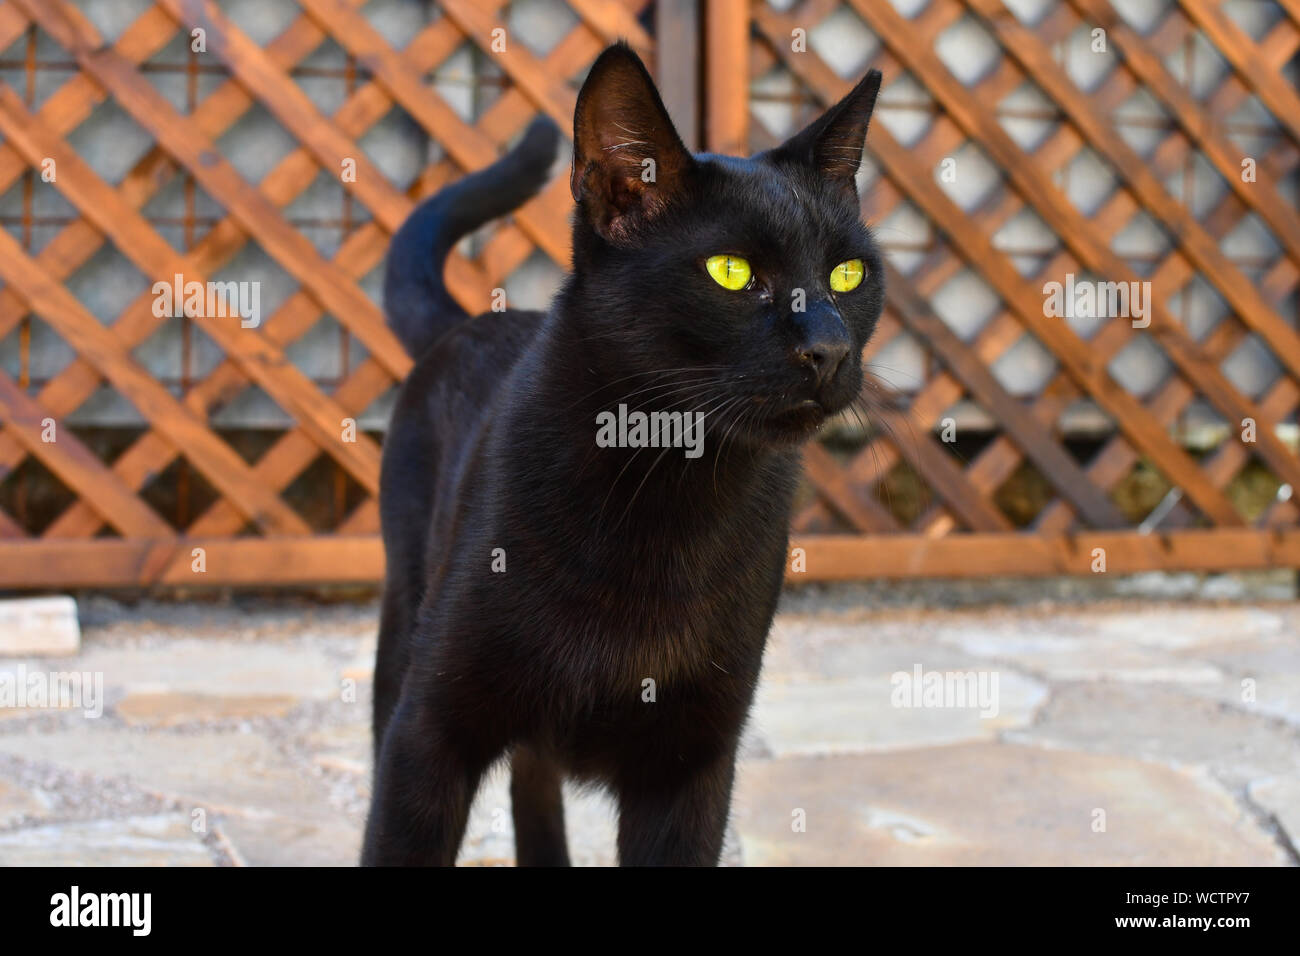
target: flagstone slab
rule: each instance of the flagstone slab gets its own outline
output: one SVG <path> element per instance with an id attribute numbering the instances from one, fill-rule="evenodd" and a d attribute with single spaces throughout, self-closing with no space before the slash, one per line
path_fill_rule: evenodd
<path id="1" fill-rule="evenodd" d="M 226 696 L 241 698 L 264 696 L 321 699 L 340 697 L 339 668 L 327 653 L 308 642 L 283 640 L 260 643 L 242 641 L 197 640 L 181 637 L 143 647 L 127 642 L 89 642 L 77 662 L 77 670 L 103 672 L 105 686 L 136 693 Z"/>
<path id="2" fill-rule="evenodd" d="M 981 661 L 994 660 L 1037 677 L 1056 680 L 1111 680 L 1210 683 L 1224 678 L 1218 663 L 1197 658 L 1193 651 L 1202 647 L 1225 647 L 1287 634 L 1296 623 L 1289 608 L 1270 609 L 1156 606 L 1142 609 L 1128 605 L 1115 608 L 1014 609 L 1001 607 L 951 611 L 906 610 L 828 614 L 791 614 L 778 616 L 769 643 L 766 667 L 781 674 L 835 677 L 855 672 L 857 660 L 864 654 L 885 655 L 892 646 L 904 659 L 919 646 L 946 646 L 964 656 Z"/>
<path id="3" fill-rule="evenodd" d="M 1130 604 L 1116 609 L 1080 609 L 1073 612 L 1048 615 L 1049 626 L 1054 627 L 1058 621 L 1073 621 L 1075 631 L 1084 635 L 1093 634 L 1101 638 L 1128 640 L 1150 648 L 1185 649 L 1214 644 L 1239 643 L 1288 633 L 1295 622 L 1294 608 L 1237 607 L 1199 604 L 1184 606 L 1158 604 L 1134 606 Z M 1035 619 L 1031 617 L 1025 623 L 1032 628 Z"/>
<path id="4" fill-rule="evenodd" d="M 764 676 L 771 678 L 809 679 L 840 679 L 910 670 L 918 663 L 929 665 L 929 660 L 918 656 L 922 647 L 931 647 L 928 656 L 941 656 L 944 666 L 965 669 L 987 666 L 987 661 L 956 649 L 939 646 L 923 623 L 926 617 L 905 614 L 884 628 L 877 628 L 874 620 L 835 615 L 779 615 L 774 622 L 764 656 Z"/>
<path id="5" fill-rule="evenodd" d="M 0 779 L 0 828 L 5 828 L 21 820 L 44 817 L 48 815 L 51 805 L 49 797 L 39 791 L 21 785 L 15 782 Z"/>
<path id="6" fill-rule="evenodd" d="M 249 866 L 330 865 L 354 866 L 358 863 L 364 826 L 359 820 L 305 821 L 279 815 L 245 815 L 238 817 L 223 817 L 217 827 L 236 853 L 236 861 Z M 514 866 L 515 854 L 508 771 L 503 767 L 494 771 L 484 782 L 472 807 L 457 864 L 465 866 Z M 577 866 L 613 865 L 616 861 L 616 811 L 612 800 L 602 792 L 566 785 L 564 799 L 571 860 Z"/>
<path id="7" fill-rule="evenodd" d="M 1009 731 L 1003 739 L 1018 743 L 1119 754 L 1176 765 L 1206 767 L 1231 785 L 1243 786 L 1256 779 L 1300 772 L 1300 734 L 1281 724 L 1261 719 L 1177 688 L 1157 686 L 1096 683 L 1058 686 L 1033 727 Z"/>
<path id="8" fill-rule="evenodd" d="M 1077 681 L 1099 681 L 1212 683 L 1224 679 L 1220 669 L 1207 662 L 1175 656 L 1163 650 L 1145 648 L 1128 639 L 1096 636 L 1015 635 L 975 631 L 958 635 L 945 635 L 943 639 L 974 655 L 1005 661 L 1050 680 Z"/>
<path id="9" fill-rule="evenodd" d="M 135 693 L 127 695 L 112 710 L 129 725 L 164 728 L 216 721 L 284 716 L 297 704 L 297 698 L 284 695 L 234 695 L 230 696 L 168 692 L 154 693 Z"/>
<path id="10" fill-rule="evenodd" d="M 1181 866 L 1282 865 L 1287 857 L 1269 835 L 1208 775 L 1116 756 L 984 743 L 974 743 L 881 754 L 801 757 L 749 762 L 740 768 L 733 816 L 745 865 L 1176 865 Z"/>
<path id="11" fill-rule="evenodd" d="M 1242 710 L 1283 720 L 1300 728 L 1300 632 L 1283 638 L 1255 642 L 1239 647 L 1212 648 L 1204 655 L 1224 671 L 1224 680 L 1192 689 L 1199 695 L 1218 700 Z"/>
<path id="12" fill-rule="evenodd" d="M 301 819 L 332 816 L 324 786 L 293 768 L 264 738 L 244 733 L 216 733 L 188 734 L 132 731 L 97 725 L 86 729 L 37 735 L 0 736 L 0 752 L 34 762 L 54 764 L 66 770 L 105 777 L 124 777 L 146 793 L 212 812 L 280 813 Z"/>
<path id="13" fill-rule="evenodd" d="M 1150 610 L 1127 608 L 1123 610 L 1019 615 L 1004 621 L 966 614 L 945 615 L 932 631 L 935 638 L 978 656 L 1006 661 L 1051 680 L 1098 680 L 1211 684 L 1224 680 L 1220 665 L 1195 653 L 1200 649 L 1228 646 L 1282 633 L 1287 625 L 1283 614 L 1249 609 L 1158 608 Z"/>
<path id="14" fill-rule="evenodd" d="M 788 680 L 764 679 L 759 686 L 749 728 L 751 734 L 763 743 L 763 751 L 771 755 L 851 753 L 933 746 L 967 740 L 993 739 L 1005 729 L 1028 725 L 1047 696 L 1047 686 L 1004 668 L 985 668 L 982 674 L 985 689 L 997 692 L 988 698 L 994 706 L 983 707 L 977 693 L 961 699 L 963 706 L 928 706 L 922 696 L 906 697 L 914 706 L 898 706 L 899 674 L 916 687 L 912 671 L 885 671 L 854 679 Z M 921 676 L 960 673 L 940 655 L 912 653 L 928 659 Z"/>
<path id="15" fill-rule="evenodd" d="M 870 622 L 829 615 L 779 615 L 769 639 L 762 677 L 748 729 L 746 755 L 777 755 L 863 752 L 994 738 L 1005 728 L 1027 725 L 1048 694 L 1045 684 L 1008 667 L 955 649 L 922 641 L 911 615 L 906 626 L 877 631 Z M 946 675 L 973 693 L 960 698 L 928 699 L 925 689 L 930 680 L 944 681 Z M 980 702 L 979 689 L 992 693 L 987 702 Z"/>
<path id="16" fill-rule="evenodd" d="M 0 833 L 0 866 L 173 866 L 206 867 L 215 865 L 212 855 L 192 830 L 189 817 L 182 812 L 126 818 L 55 823 Z"/>
<path id="17" fill-rule="evenodd" d="M 330 820 L 306 819 L 281 815 L 223 816 L 216 825 L 222 838 L 222 842 L 239 866 L 355 866 L 359 864 L 363 829 L 361 822 L 349 820 L 342 815 Z"/>
<path id="18" fill-rule="evenodd" d="M 1300 774 L 1257 781 L 1251 784 L 1248 791 L 1250 799 L 1272 817 L 1284 832 L 1294 852 L 1300 855 Z"/>

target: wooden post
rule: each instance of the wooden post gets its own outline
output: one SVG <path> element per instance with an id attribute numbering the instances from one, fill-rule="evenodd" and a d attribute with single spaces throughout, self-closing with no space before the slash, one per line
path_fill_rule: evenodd
<path id="1" fill-rule="evenodd" d="M 706 5 L 704 90 L 706 137 L 706 148 L 714 152 L 748 156 L 749 81 L 749 49 L 750 19 L 749 0 L 709 0 Z"/>
<path id="2" fill-rule="evenodd" d="M 655 74 L 663 100 L 686 147 L 694 152 L 700 148 L 700 94 L 702 78 L 700 55 L 701 36 L 700 0 L 658 0 L 655 7 Z"/>

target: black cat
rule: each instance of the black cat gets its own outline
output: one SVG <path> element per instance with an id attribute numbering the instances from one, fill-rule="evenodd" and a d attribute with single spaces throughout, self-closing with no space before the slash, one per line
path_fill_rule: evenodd
<path id="1" fill-rule="evenodd" d="M 548 312 L 505 311 L 468 319 L 442 286 L 442 261 L 459 237 L 518 206 L 542 186 L 559 137 L 550 121 L 535 122 L 512 153 L 423 203 L 393 239 L 384 299 L 391 325 L 418 361 L 400 394 L 384 448 L 381 506 L 388 569 L 375 676 L 373 797 L 362 856 L 365 864 L 453 864 L 483 772 L 508 751 L 518 862 L 525 865 L 568 863 L 560 785 L 565 776 L 606 786 L 619 801 L 619 860 L 624 864 L 717 864 L 728 814 L 736 747 L 752 698 L 787 559 L 788 522 L 803 440 L 858 397 L 864 380 L 859 356 L 881 313 L 884 291 L 880 256 L 861 218 L 854 180 L 881 75 L 873 70 L 840 102 L 784 145 L 749 159 L 689 153 L 683 146 L 640 59 L 619 44 L 597 59 L 580 93 L 575 119 L 573 269 Z M 660 446 L 626 423 L 637 412 L 655 412 Z"/>

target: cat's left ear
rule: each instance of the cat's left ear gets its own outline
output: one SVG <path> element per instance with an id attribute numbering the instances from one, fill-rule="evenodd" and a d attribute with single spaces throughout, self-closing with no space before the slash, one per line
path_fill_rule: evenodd
<path id="1" fill-rule="evenodd" d="M 871 70 L 851 91 L 807 127 L 772 152 L 772 158 L 789 160 L 809 165 L 822 174 L 850 190 L 855 191 L 854 179 L 860 166 L 867 131 L 883 76 L 879 70 Z"/>
<path id="2" fill-rule="evenodd" d="M 621 43 L 608 48 L 595 62 L 580 92 L 575 113 L 574 150 L 571 190 L 584 216 L 598 233 L 614 243 L 624 240 L 668 205 L 682 186 L 694 160 L 679 138 L 652 80 L 640 59 L 629 47 Z"/>

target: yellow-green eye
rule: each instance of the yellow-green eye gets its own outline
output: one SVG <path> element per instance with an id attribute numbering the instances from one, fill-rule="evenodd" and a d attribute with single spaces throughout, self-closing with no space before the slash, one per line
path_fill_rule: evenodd
<path id="1" fill-rule="evenodd" d="M 864 262 L 860 259 L 852 259 L 841 263 L 832 270 L 830 277 L 830 288 L 836 292 L 849 292 L 856 288 L 861 282 L 865 273 Z"/>
<path id="2" fill-rule="evenodd" d="M 744 289 L 749 285 L 752 275 L 752 271 L 748 261 L 737 256 L 727 255 L 716 255 L 709 258 L 705 263 L 707 271 L 716 282 L 724 288 L 735 291 Z"/>

